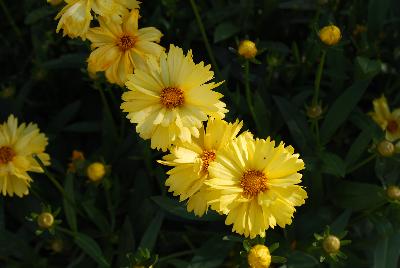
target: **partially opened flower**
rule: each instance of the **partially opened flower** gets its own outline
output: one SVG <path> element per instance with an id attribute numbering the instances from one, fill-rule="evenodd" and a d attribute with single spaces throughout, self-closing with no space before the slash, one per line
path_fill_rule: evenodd
<path id="1" fill-rule="evenodd" d="M 32 180 L 28 172 L 38 172 L 42 174 L 43 170 L 33 157 L 34 154 L 42 161 L 44 165 L 49 165 L 50 158 L 48 154 L 44 152 L 48 143 L 45 135 L 39 132 L 37 125 L 31 123 L 27 125 L 24 123 L 18 126 L 18 120 L 12 115 L 10 115 L 7 121 L 0 125 L 0 191 L 4 196 L 6 195 L 13 196 L 14 194 L 20 197 L 29 193 L 29 186 Z"/>
<path id="2" fill-rule="evenodd" d="M 292 222 L 292 218 L 295 211 L 295 207 L 304 204 L 307 194 L 305 190 L 296 184 L 301 182 L 302 175 L 297 172 L 304 168 L 304 163 L 290 146 L 285 147 L 282 142 L 275 148 L 275 142 L 269 139 L 255 139 L 248 133 L 243 133 L 220 151 L 215 160 L 208 167 L 210 178 L 205 182 L 209 187 L 208 199 L 212 209 L 227 215 L 225 223 L 228 225 L 233 224 L 233 231 L 251 238 L 258 236 L 264 237 L 266 228 L 278 226 L 283 227 Z"/>
<path id="3" fill-rule="evenodd" d="M 194 211 L 195 215 L 202 216 L 207 210 L 206 187 L 204 183 L 208 178 L 208 166 L 216 157 L 221 149 L 229 142 L 236 137 L 243 124 L 237 120 L 235 123 L 229 123 L 220 119 L 209 118 L 206 129 L 202 128 L 199 131 L 201 135 L 197 138 L 193 138 L 191 143 L 185 142 L 181 142 L 170 149 L 170 154 L 165 156 L 163 161 L 159 161 L 160 163 L 175 167 L 166 173 L 170 176 L 166 181 L 166 185 L 169 186 L 169 191 L 174 192 L 174 195 L 180 195 L 180 201 L 188 199 L 188 211 Z"/>
<path id="4" fill-rule="evenodd" d="M 385 96 L 381 96 L 381 97 L 373 100 L 373 105 L 374 111 L 369 114 L 375 122 L 381 127 L 381 129 L 386 131 L 386 139 L 390 141 L 394 141 L 400 138 L 400 109 L 395 109 L 392 113 L 390 110 Z"/>
<path id="5" fill-rule="evenodd" d="M 93 20 L 92 11 L 98 15 L 102 16 L 107 20 L 111 19 L 116 23 L 121 23 L 121 18 L 129 12 L 128 9 L 135 9 L 139 8 L 139 2 L 135 0 L 64 0 L 67 4 L 57 15 L 55 19 L 59 19 L 56 32 L 58 33 L 63 28 L 63 36 L 67 35 L 72 38 L 81 37 L 84 41 L 86 38 L 86 34 L 89 28 L 92 18 Z"/>
<path id="6" fill-rule="evenodd" d="M 145 69 L 135 69 L 135 73 L 130 76 L 126 85 L 130 91 L 124 93 L 122 97 L 123 101 L 121 108 L 128 113 L 127 117 L 133 123 L 137 123 L 136 130 L 143 139 L 151 139 L 151 148 L 161 149 L 165 151 L 173 144 L 180 142 L 191 142 L 192 136 L 199 137 L 199 130 L 202 126 L 202 121 L 206 121 L 210 116 L 221 120 L 227 111 L 224 103 L 219 100 L 223 95 L 212 90 L 222 83 L 209 82 L 213 77 L 214 73 L 210 70 L 210 65 L 204 66 L 204 62 L 194 64 L 191 51 L 185 56 L 181 48 L 171 45 L 168 54 L 162 53 L 159 60 L 151 58 L 147 62 Z"/>
<path id="7" fill-rule="evenodd" d="M 90 55 L 88 59 L 88 69 L 90 73 L 105 71 L 105 75 L 109 82 L 118 84 L 122 86 L 127 80 L 128 74 L 132 74 L 135 68 L 139 67 L 143 67 L 147 58 L 153 56 L 158 58 L 164 48 L 157 44 L 162 37 L 162 33 L 154 27 L 149 27 L 138 29 L 139 11 L 135 9 L 128 14 L 121 25 L 112 21 L 106 22 L 103 18 L 99 18 L 100 27 L 91 28 L 88 32 L 87 37 L 92 43 L 92 47 L 94 50 Z"/>

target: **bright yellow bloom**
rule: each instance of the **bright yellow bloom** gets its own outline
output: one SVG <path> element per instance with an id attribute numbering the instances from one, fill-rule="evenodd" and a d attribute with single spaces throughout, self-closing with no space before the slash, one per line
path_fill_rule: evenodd
<path id="1" fill-rule="evenodd" d="M 127 79 L 128 74 L 132 74 L 134 70 L 139 67 L 144 67 L 146 59 L 151 56 L 159 57 L 164 48 L 157 44 L 162 36 L 162 33 L 154 27 L 149 27 L 138 29 L 139 10 L 132 10 L 124 19 L 122 25 L 116 23 L 112 21 L 107 22 L 101 18 L 99 18 L 100 27 L 92 28 L 87 32 L 87 37 L 92 43 L 92 49 L 96 49 L 90 55 L 88 59 L 88 69 L 91 74 L 100 71 L 105 71 L 105 75 L 109 82 L 123 86 Z"/>
<path id="2" fill-rule="evenodd" d="M 210 69 L 210 65 L 204 66 L 204 62 L 194 64 L 191 51 L 185 56 L 181 48 L 171 45 L 168 54 L 162 53 L 158 62 L 153 58 L 147 61 L 147 69 L 135 69 L 135 74 L 130 76 L 126 85 L 130 90 L 122 95 L 124 103 L 120 106 L 124 111 L 130 113 L 126 116 L 133 123 L 137 123 L 136 130 L 143 139 L 151 139 L 151 148 L 161 149 L 165 152 L 171 145 L 181 141 L 190 143 L 192 136 L 199 138 L 199 130 L 202 126 L 202 121 L 208 120 L 207 115 L 221 120 L 227 111 L 224 103 L 219 100 L 223 95 L 212 90 L 222 83 L 207 82 L 213 79 L 214 74 Z"/>
<path id="3" fill-rule="evenodd" d="M 18 126 L 18 120 L 12 115 L 10 115 L 7 121 L 0 125 L 0 191 L 4 196 L 7 195 L 12 196 L 15 194 L 20 197 L 29 193 L 29 186 L 32 180 L 28 172 L 34 172 L 43 173 L 43 170 L 33 157 L 34 153 L 42 161 L 44 165 L 49 165 L 50 156 L 44 152 L 48 143 L 47 138 L 44 134 L 39 132 L 37 125 L 30 123 L 27 125 L 24 123 Z"/>
<path id="4" fill-rule="evenodd" d="M 251 238 L 258 236 L 264 237 L 266 228 L 278 226 L 283 227 L 287 224 L 291 224 L 293 215 L 295 211 L 294 207 L 302 205 L 307 197 L 306 191 L 296 184 L 300 183 L 302 175 L 297 172 L 304 169 L 304 163 L 294 151 L 293 147 L 289 146 L 285 147 L 282 142 L 275 148 L 275 142 L 269 139 L 255 139 L 248 133 L 244 133 L 221 150 L 214 161 L 209 166 L 209 178 L 205 183 L 209 188 L 208 199 L 212 209 L 227 215 L 226 224 L 233 224 L 233 231 Z"/>
<path id="5" fill-rule="evenodd" d="M 240 55 L 247 59 L 251 59 L 255 57 L 257 53 L 257 49 L 255 43 L 249 40 L 244 40 L 239 44 L 238 51 L 239 55 Z"/>
<path id="6" fill-rule="evenodd" d="M 43 212 L 38 216 L 37 221 L 37 223 L 40 228 L 44 229 L 48 229 L 52 227 L 54 222 L 54 217 L 51 213 L 47 212 Z"/>
<path id="7" fill-rule="evenodd" d="M 254 268 L 269 268 L 271 263 L 271 257 L 269 249 L 264 245 L 259 244 L 254 246 L 250 249 L 248 256 L 248 261 L 249 267 Z"/>
<path id="8" fill-rule="evenodd" d="M 86 34 L 89 28 L 92 18 L 93 20 L 92 11 L 108 20 L 110 19 L 116 23 L 120 23 L 122 22 L 121 18 L 129 12 L 128 9 L 135 9 L 139 8 L 139 2 L 135 0 L 64 0 L 68 4 L 57 14 L 56 19 L 60 19 L 56 31 L 58 32 L 63 28 L 63 36 L 67 35 L 72 38 L 81 37 L 84 41 L 86 38 Z"/>
<path id="9" fill-rule="evenodd" d="M 386 139 L 390 141 L 394 141 L 400 138 L 400 109 L 396 109 L 392 112 L 390 112 L 386 98 L 383 96 L 373 100 L 374 111 L 369 114 L 375 122 L 384 130 L 386 130 Z"/>
<path id="10" fill-rule="evenodd" d="M 106 173 L 106 169 L 104 165 L 102 163 L 98 162 L 93 162 L 95 163 L 90 164 L 87 169 L 87 175 L 90 180 L 94 182 L 96 182 L 100 180 L 104 177 Z"/>
<path id="11" fill-rule="evenodd" d="M 237 120 L 235 123 L 228 123 L 220 119 L 209 118 L 206 129 L 202 128 L 199 130 L 201 135 L 197 138 L 193 138 L 191 143 L 185 142 L 181 142 L 170 149 L 170 154 L 162 158 L 166 161 L 159 161 L 160 163 L 175 167 L 166 173 L 170 175 L 165 184 L 169 187 L 169 191 L 174 192 L 174 195 L 180 195 L 180 202 L 189 198 L 187 208 L 189 212 L 193 210 L 196 215 L 201 216 L 206 212 L 208 207 L 206 197 L 206 188 L 204 183 L 208 178 L 208 166 L 216 157 L 220 149 L 224 147 L 227 143 L 236 137 L 243 124 Z"/>
<path id="12" fill-rule="evenodd" d="M 322 28 L 319 32 L 319 37 L 321 41 L 325 44 L 329 46 L 336 45 L 341 39 L 341 32 L 339 28 L 337 26 L 333 25 L 329 25 Z"/>

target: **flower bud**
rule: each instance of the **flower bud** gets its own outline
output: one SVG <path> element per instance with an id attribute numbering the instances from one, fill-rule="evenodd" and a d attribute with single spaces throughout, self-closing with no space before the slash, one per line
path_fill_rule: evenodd
<path id="1" fill-rule="evenodd" d="M 52 214 L 48 212 L 43 212 L 38 216 L 37 221 L 37 223 L 40 228 L 44 229 L 48 229 L 52 226 L 54 222 L 54 218 Z"/>
<path id="2" fill-rule="evenodd" d="M 321 116 L 323 111 L 321 106 L 319 105 L 315 105 L 308 107 L 306 113 L 307 111 L 307 116 L 312 119 L 313 119 L 317 118 Z"/>
<path id="3" fill-rule="evenodd" d="M 58 253 L 62 252 L 64 247 L 63 241 L 60 239 L 55 239 L 50 242 L 50 247 L 53 252 Z"/>
<path id="4" fill-rule="evenodd" d="M 397 186 L 392 185 L 388 187 L 386 191 L 387 196 L 391 199 L 398 200 L 400 200 L 400 188 Z"/>
<path id="5" fill-rule="evenodd" d="M 249 252 L 248 257 L 248 261 L 249 267 L 254 268 L 267 268 L 270 266 L 271 262 L 271 256 L 268 248 L 264 245 L 259 244 L 252 247 Z"/>
<path id="6" fill-rule="evenodd" d="M 101 180 L 104 176 L 106 172 L 105 166 L 101 163 L 99 162 L 95 162 L 88 166 L 87 171 L 87 175 L 90 180 L 94 182 Z"/>
<path id="7" fill-rule="evenodd" d="M 378 144 L 377 149 L 380 155 L 384 157 L 389 157 L 393 155 L 395 151 L 395 147 L 394 144 L 389 141 L 385 140 L 383 141 L 382 141 Z"/>
<path id="8" fill-rule="evenodd" d="M 47 0 L 47 4 L 48 3 L 53 6 L 56 6 L 62 3 L 64 1 L 62 0 Z"/>
<path id="9" fill-rule="evenodd" d="M 239 45 L 238 52 L 240 55 L 247 59 L 251 59 L 255 57 L 257 53 L 257 49 L 255 43 L 249 40 L 243 40 Z"/>
<path id="10" fill-rule="evenodd" d="M 324 239 L 322 244 L 324 251 L 330 254 L 331 253 L 337 253 L 340 249 L 340 242 L 339 238 L 333 235 L 329 235 Z"/>
<path id="11" fill-rule="evenodd" d="M 337 26 L 333 25 L 329 25 L 322 28 L 319 32 L 319 37 L 321 41 L 325 44 L 329 46 L 335 45 L 340 41 L 341 37 L 341 32 L 339 28 Z"/>

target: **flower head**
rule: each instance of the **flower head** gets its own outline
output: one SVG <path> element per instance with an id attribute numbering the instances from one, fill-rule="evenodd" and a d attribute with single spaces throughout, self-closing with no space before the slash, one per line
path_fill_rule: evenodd
<path id="1" fill-rule="evenodd" d="M 48 229 L 52 227 L 54 222 L 54 216 L 49 212 L 42 212 L 37 218 L 37 223 L 40 228 L 44 229 Z"/>
<path id="2" fill-rule="evenodd" d="M 395 152 L 395 145 L 391 142 L 386 140 L 382 140 L 377 146 L 377 150 L 381 156 L 385 157 L 389 157 L 393 155 Z"/>
<path id="3" fill-rule="evenodd" d="M 329 46 L 336 45 L 341 39 L 341 32 L 339 28 L 337 26 L 333 25 L 329 25 L 322 28 L 319 32 L 319 37 L 321 41 L 325 44 Z"/>
<path id="4" fill-rule="evenodd" d="M 389 141 L 394 141 L 400 138 L 400 109 L 395 109 L 392 113 L 390 110 L 386 98 L 382 95 L 381 97 L 373 100 L 373 105 L 374 111 L 369 114 L 375 122 L 381 127 L 381 129 L 386 131 L 386 139 Z"/>
<path id="5" fill-rule="evenodd" d="M 46 136 L 40 132 L 36 124 L 29 123 L 28 126 L 24 123 L 18 126 L 18 120 L 12 115 L 10 115 L 7 121 L 0 125 L 0 191 L 4 196 L 7 195 L 12 196 L 15 194 L 20 197 L 29 193 L 29 186 L 32 180 L 28 172 L 35 172 L 42 173 L 43 170 L 33 157 L 35 155 L 41 160 L 44 165 L 50 165 L 50 156 L 44 152 L 47 145 L 48 144 Z"/>
<path id="6" fill-rule="evenodd" d="M 121 86 L 127 81 L 127 76 L 132 73 L 138 67 L 143 67 L 147 58 L 151 56 L 158 57 L 164 49 L 158 43 L 163 34 L 154 27 L 149 27 L 138 29 L 139 10 L 132 10 L 124 19 L 122 24 L 118 24 L 112 21 L 106 22 L 103 18 L 99 18 L 100 27 L 91 28 L 88 32 L 87 37 L 92 43 L 92 47 L 93 51 L 88 58 L 88 67 L 89 73 L 95 73 L 101 71 L 105 71 L 105 75 L 109 82 L 117 84 Z"/>
<path id="7" fill-rule="evenodd" d="M 222 83 L 207 82 L 213 79 L 214 74 L 210 69 L 210 65 L 204 66 L 204 62 L 194 64 L 191 51 L 185 56 L 181 48 L 171 45 L 168 54 L 162 53 L 159 60 L 151 58 L 146 62 L 146 69 L 136 69 L 134 74 L 130 75 L 126 84 L 129 91 L 123 94 L 122 98 L 124 102 L 121 106 L 122 110 L 128 113 L 127 117 L 133 123 L 137 123 L 136 130 L 143 139 L 151 139 L 151 148 L 161 149 L 165 151 L 173 144 L 179 142 L 191 142 L 192 135 L 197 138 L 200 134 L 199 130 L 202 126 L 202 121 L 206 121 L 209 116 L 219 119 L 223 118 L 226 111 L 225 104 L 219 100 L 223 95 L 212 90 Z"/>
<path id="8" fill-rule="evenodd" d="M 242 126 L 242 122 L 228 123 L 220 119 L 209 118 L 206 129 L 202 128 L 199 130 L 200 134 L 198 138 L 193 138 L 191 143 L 185 142 L 181 142 L 170 149 L 170 154 L 165 156 L 163 161 L 159 161 L 160 163 L 175 167 L 166 173 L 170 176 L 166 181 L 166 185 L 169 186 L 169 191 L 174 192 L 174 195 L 180 195 L 180 202 L 189 198 L 188 205 L 188 211 L 194 211 L 195 215 L 202 216 L 208 208 L 206 196 L 206 188 L 204 183 L 208 178 L 208 168 L 211 162 L 213 162 L 221 149 L 229 142 L 236 137 Z"/>
<path id="9" fill-rule="evenodd" d="M 325 237 L 322 243 L 323 249 L 324 249 L 326 253 L 330 254 L 333 253 L 337 253 L 340 249 L 340 239 L 337 237 L 333 235 L 327 235 L 329 236 Z"/>
<path id="10" fill-rule="evenodd" d="M 87 175 L 90 180 L 94 182 L 96 182 L 100 180 L 104 177 L 106 173 L 106 169 L 103 163 L 98 162 L 94 162 L 87 167 Z"/>
<path id="11" fill-rule="evenodd" d="M 220 151 L 215 160 L 209 166 L 209 179 L 205 182 L 209 187 L 208 199 L 212 209 L 227 215 L 226 224 L 233 224 L 233 231 L 251 238 L 258 236 L 264 237 L 266 228 L 278 226 L 283 227 L 287 224 L 291 224 L 293 215 L 295 211 L 294 207 L 304 204 L 307 194 L 301 186 L 295 185 L 301 182 L 302 175 L 297 172 L 304 169 L 304 162 L 300 159 L 298 154 L 294 154 L 294 149 L 290 146 L 285 147 L 282 142 L 275 148 L 275 142 L 269 139 L 255 139 L 248 133 L 243 133 Z"/>
<path id="12" fill-rule="evenodd" d="M 249 267 L 254 268 L 266 268 L 270 267 L 271 261 L 271 257 L 269 249 L 264 245 L 259 244 L 254 246 L 250 249 L 250 250 L 248 254 L 248 261 Z"/>
<path id="13" fill-rule="evenodd" d="M 126 0 L 64 0 L 67 4 L 58 14 L 55 19 L 59 19 L 56 32 L 59 32 L 63 28 L 63 36 L 67 35 L 72 38 L 81 37 L 84 41 L 86 38 L 86 34 L 89 28 L 92 18 L 93 20 L 92 11 L 98 15 L 103 16 L 106 21 L 110 19 L 116 23 L 121 23 L 121 18 L 129 12 L 128 9 L 134 9 L 139 8 L 139 2 L 135 0 L 128 1 Z"/>
<path id="14" fill-rule="evenodd" d="M 238 49 L 238 53 L 246 59 L 251 59 L 255 57 L 257 53 L 257 49 L 255 43 L 249 40 L 244 40 L 240 42 Z"/>

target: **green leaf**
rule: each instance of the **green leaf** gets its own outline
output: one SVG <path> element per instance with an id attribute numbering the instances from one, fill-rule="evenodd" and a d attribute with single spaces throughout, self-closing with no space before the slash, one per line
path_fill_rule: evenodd
<path id="1" fill-rule="evenodd" d="M 164 213 L 160 211 L 159 211 L 153 219 L 144 233 L 139 245 L 139 248 L 148 249 L 152 251 L 155 245 L 164 217 Z"/>
<path id="2" fill-rule="evenodd" d="M 384 190 L 380 187 L 376 185 L 364 183 L 354 182 L 342 181 L 337 184 L 332 193 L 336 198 L 332 201 L 342 208 L 351 208 L 356 211 L 367 209 L 372 209 L 382 205 L 386 202 Z"/>
<path id="3" fill-rule="evenodd" d="M 207 241 L 197 250 L 188 267 L 189 268 L 201 268 L 206 267 L 208 268 L 221 267 L 221 265 L 231 249 L 235 243 L 228 241 L 223 241 L 221 237 L 213 237 Z"/>
<path id="4" fill-rule="evenodd" d="M 288 268 L 310 268 L 319 266 L 319 261 L 313 257 L 313 256 L 303 252 L 299 251 L 293 251 L 288 255 L 287 260 L 287 264 L 286 264 Z"/>
<path id="5" fill-rule="evenodd" d="M 374 268 L 383 268 L 381 267 L 390 268 L 395 268 L 399 267 L 400 243 L 400 232 L 397 231 L 396 233 L 386 236 L 379 240 L 375 247 L 374 254 Z"/>
<path id="6" fill-rule="evenodd" d="M 99 122 L 93 121 L 88 121 L 84 122 L 80 122 L 74 123 L 69 125 L 64 128 L 64 131 L 80 133 L 86 133 L 95 132 L 99 132 L 101 129 L 101 125 Z"/>
<path id="7" fill-rule="evenodd" d="M 217 43 L 224 40 L 229 38 L 233 36 L 237 33 L 238 33 L 240 29 L 231 23 L 229 22 L 225 22 L 220 24 L 215 28 L 214 35 L 214 43 Z"/>
<path id="8" fill-rule="evenodd" d="M 324 152 L 321 157 L 322 159 L 323 164 L 322 171 L 328 174 L 330 174 L 339 177 L 344 177 L 345 173 L 345 165 L 342 159 L 337 155 L 332 153 Z"/>
<path id="9" fill-rule="evenodd" d="M 347 209 L 341 214 L 340 214 L 330 226 L 330 231 L 331 229 L 332 233 L 338 235 L 344 231 L 345 231 L 346 228 L 349 220 L 352 213 L 352 211 L 351 209 Z"/>
<path id="10" fill-rule="evenodd" d="M 357 161 L 367 149 L 372 139 L 372 136 L 370 131 L 366 129 L 364 129 L 354 141 L 351 146 L 345 158 L 345 163 L 346 169 L 348 168 L 357 162 Z"/>
<path id="11" fill-rule="evenodd" d="M 66 219 L 71 229 L 75 232 L 77 231 L 77 219 L 75 207 L 69 202 L 73 202 L 75 203 L 74 190 L 74 177 L 72 173 L 68 172 L 65 179 L 64 188 L 65 194 L 69 197 L 69 201 L 68 200 L 64 198 L 63 201 L 64 211 Z"/>
<path id="12" fill-rule="evenodd" d="M 97 262 L 97 263 L 103 267 L 110 267 L 110 266 L 103 255 L 101 249 L 95 240 L 85 234 L 81 233 L 76 233 L 74 237 L 74 242 L 87 254 Z"/>
<path id="13" fill-rule="evenodd" d="M 54 70 L 67 69 L 71 68 L 78 69 L 85 66 L 85 60 L 87 57 L 87 55 L 83 53 L 71 53 L 69 54 L 64 54 L 58 58 L 44 62 L 42 65 L 43 68 Z"/>
<path id="14" fill-rule="evenodd" d="M 56 13 L 57 11 L 58 10 L 49 6 L 45 6 L 47 7 L 42 7 L 34 10 L 29 13 L 26 17 L 24 22 L 28 25 L 31 25 L 42 19 L 50 16 L 51 15 Z"/>
<path id="15" fill-rule="evenodd" d="M 355 61 L 356 67 L 356 74 L 359 79 L 371 79 L 378 74 L 381 70 L 381 64 L 379 61 L 375 60 L 371 60 L 367 58 L 359 56 L 360 57 L 357 57 Z"/>
<path id="16" fill-rule="evenodd" d="M 106 218 L 103 214 L 102 211 L 95 207 L 93 203 L 91 202 L 84 202 L 83 201 L 82 206 L 90 219 L 99 229 L 100 230 L 105 233 L 110 231 L 110 226 Z"/>
<path id="17" fill-rule="evenodd" d="M 369 0 L 368 9 L 368 20 L 367 25 L 368 31 L 371 36 L 377 34 L 382 28 L 384 24 L 388 19 L 388 14 L 390 10 L 392 3 L 394 4 L 395 3 L 391 0 Z"/>
<path id="18" fill-rule="evenodd" d="M 57 133 L 58 131 L 62 130 L 64 126 L 74 118 L 78 113 L 81 106 L 81 102 L 82 101 L 78 100 L 76 101 L 71 103 L 65 107 L 53 118 L 49 124 L 48 129 L 49 132 L 53 132 Z"/>
<path id="19" fill-rule="evenodd" d="M 287 262 L 287 259 L 285 257 L 277 256 L 271 256 L 271 262 L 274 263 L 278 263 L 282 264 Z"/>
<path id="20" fill-rule="evenodd" d="M 322 124 L 320 132 L 321 142 L 324 144 L 328 143 L 333 135 L 340 126 L 345 122 L 352 111 L 357 104 L 360 100 L 369 84 L 369 81 L 365 80 L 355 82 L 351 87 L 350 87 L 340 96 L 336 100 L 331 107 L 328 112 L 325 119 Z"/>
<path id="21" fill-rule="evenodd" d="M 173 199 L 163 196 L 154 196 L 150 198 L 161 208 L 167 212 L 179 217 L 190 220 L 199 221 L 217 221 L 221 219 L 221 217 L 216 213 L 214 211 L 208 210 L 206 214 L 201 217 L 198 217 L 193 214 L 195 213 L 190 213 L 188 212 L 184 203 L 180 202 L 177 200 Z"/>

